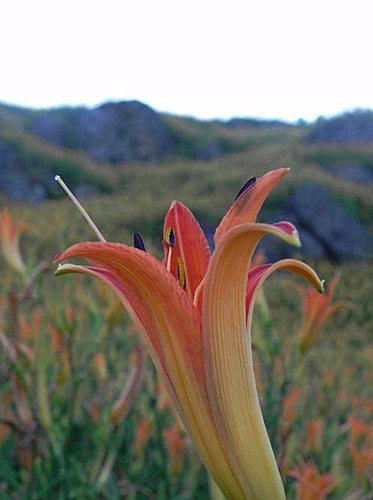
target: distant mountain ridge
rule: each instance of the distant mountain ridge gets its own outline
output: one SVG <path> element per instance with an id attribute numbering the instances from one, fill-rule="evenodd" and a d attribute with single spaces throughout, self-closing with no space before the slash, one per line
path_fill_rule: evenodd
<path id="1" fill-rule="evenodd" d="M 287 140 L 288 134 L 299 130 L 307 143 L 319 143 L 373 141 L 373 111 L 359 110 L 329 119 L 320 119 L 314 124 L 293 124 L 281 121 L 239 117 L 225 121 L 219 120 L 206 121 L 156 112 L 149 106 L 138 101 L 106 102 L 94 108 L 81 107 L 66 107 L 36 110 L 0 103 L 0 191 L 14 199 L 37 201 L 57 195 L 53 177 L 57 171 L 65 176 L 74 188 L 81 188 L 83 193 L 96 192 L 111 192 L 113 187 L 105 176 L 105 165 L 123 166 L 128 163 L 139 162 L 151 165 L 177 158 L 206 161 L 216 159 L 228 154 L 245 150 L 267 142 Z"/>
<path id="2" fill-rule="evenodd" d="M 78 107 L 66 107 L 37 110 L 9 106 L 0 104 L 0 128 L 10 126 L 31 134 L 54 146 L 81 151 L 95 162 L 116 164 L 132 161 L 158 161 L 170 156 L 184 156 L 194 158 L 209 159 L 240 148 L 239 144 L 229 145 L 222 137 L 217 129 L 227 128 L 289 126 L 289 124 L 280 121 L 238 118 L 225 122 L 216 120 L 204 121 L 158 113 L 149 106 L 138 101 L 123 101 L 121 102 L 107 102 L 94 108 Z M 199 137 L 205 133 L 205 137 L 198 139 L 193 131 L 189 130 L 191 142 L 195 141 L 199 145 L 188 144 L 188 133 L 185 129 L 185 124 L 190 129 L 197 128 Z"/>
<path id="3" fill-rule="evenodd" d="M 54 180 L 55 174 L 60 174 L 78 197 L 92 196 L 91 200 L 85 200 L 88 208 L 95 203 L 97 215 L 114 223 L 117 230 L 124 228 L 132 232 L 141 230 L 155 239 L 161 230 L 163 213 L 174 196 L 187 201 L 200 217 L 207 235 L 212 234 L 222 205 L 229 206 L 232 194 L 246 178 L 283 165 L 294 169 L 280 190 L 273 193 L 263 212 L 265 221 L 293 220 L 301 233 L 303 255 L 314 258 L 326 258 L 336 261 L 370 258 L 373 251 L 371 234 L 373 211 L 370 187 L 373 182 L 373 139 L 369 143 L 368 124 L 373 118 L 373 113 L 365 112 L 346 113 L 340 117 L 319 120 L 314 124 L 289 124 L 277 121 L 238 118 L 223 122 L 218 120 L 206 121 L 158 113 L 138 101 L 117 103 L 107 103 L 92 109 L 82 107 L 33 110 L 0 105 L 0 206 L 16 200 L 35 203 L 65 195 Z M 269 241 L 264 251 L 268 257 L 277 259 L 289 256 L 289 249 L 282 249 Z M 48 210 L 48 202 L 37 208 Z M 121 205 L 123 210 L 118 221 L 118 209 Z M 311 137 L 317 133 L 317 142 Z"/>
<path id="4" fill-rule="evenodd" d="M 346 112 L 340 115 L 327 119 L 323 118 L 319 118 L 314 125 L 308 137 L 309 143 L 325 143 L 329 142 L 338 143 L 361 143 L 373 141 L 373 111 L 365 109 L 356 109 L 358 110 Z"/>
<path id="5" fill-rule="evenodd" d="M 243 121 L 241 125 L 216 121 L 204 121 L 158 113 L 148 106 L 138 101 L 106 102 L 94 108 L 78 107 L 66 107 L 36 110 L 8 105 L 0 103 L 0 190 L 13 199 L 37 201 L 53 195 L 55 188 L 52 180 L 55 171 L 65 175 L 74 187 L 90 184 L 96 186 L 101 191 L 110 190 L 100 164 L 120 165 L 130 162 L 143 162 L 154 164 L 169 158 L 176 158 L 210 160 L 247 147 L 250 141 L 247 133 L 239 134 L 236 130 L 251 127 L 285 127 L 289 125 L 256 120 Z"/>

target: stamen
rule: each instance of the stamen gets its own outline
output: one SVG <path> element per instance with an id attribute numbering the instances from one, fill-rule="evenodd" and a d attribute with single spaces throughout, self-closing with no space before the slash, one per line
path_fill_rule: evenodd
<path id="1" fill-rule="evenodd" d="M 170 273 L 171 267 L 172 249 L 175 244 L 176 238 L 175 240 L 175 235 L 173 230 L 172 227 L 169 227 L 165 229 L 164 234 L 164 241 L 168 246 L 167 263 L 166 268 Z"/>
<path id="2" fill-rule="evenodd" d="M 66 193 L 78 209 L 84 218 L 96 235 L 100 241 L 106 241 L 102 234 L 97 227 L 87 212 L 82 206 L 78 200 L 67 186 L 60 176 L 61 175 L 55 175 L 55 181 L 59 183 L 62 188 Z"/>
<path id="3" fill-rule="evenodd" d="M 172 247 L 175 245 L 175 235 L 173 230 L 172 227 L 167 227 L 164 234 L 164 240 L 166 243 L 167 244 Z"/>
<path id="4" fill-rule="evenodd" d="M 186 286 L 186 279 L 185 268 L 183 260 L 179 257 L 177 260 L 177 275 L 180 286 L 185 290 Z"/>
<path id="5" fill-rule="evenodd" d="M 254 185 L 256 181 L 257 180 L 255 176 L 253 176 L 244 183 L 244 184 L 238 192 L 236 196 L 234 201 L 236 201 L 240 196 Z"/>
<path id="6" fill-rule="evenodd" d="M 134 246 L 136 248 L 145 252 L 146 252 L 145 246 L 142 238 L 140 234 L 136 232 L 135 232 L 133 236 Z"/>
<path id="7" fill-rule="evenodd" d="M 205 281 L 205 277 L 204 277 L 195 290 L 193 299 L 193 303 L 195 307 L 198 307 L 198 303 L 200 299 L 201 294 L 203 290 Z"/>
<path id="8" fill-rule="evenodd" d="M 172 250 L 172 246 L 169 246 L 168 250 L 167 259 L 167 263 L 166 267 L 169 272 L 171 272 L 171 266 Z"/>

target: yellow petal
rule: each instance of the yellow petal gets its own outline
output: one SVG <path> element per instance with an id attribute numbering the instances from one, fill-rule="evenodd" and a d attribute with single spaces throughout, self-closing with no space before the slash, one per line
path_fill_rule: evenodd
<path id="1" fill-rule="evenodd" d="M 246 496 L 251 499 L 285 499 L 282 482 L 271 447 L 261 412 L 254 376 L 250 331 L 247 327 L 246 308 L 247 279 L 251 257 L 257 244 L 265 234 L 271 234 L 289 242 L 294 241 L 294 237 L 282 228 L 264 224 L 244 224 L 229 231 L 219 244 L 211 260 L 206 278 L 203 299 L 203 340 L 206 359 L 206 380 L 215 422 L 221 436 L 223 445 L 231 456 Z"/>

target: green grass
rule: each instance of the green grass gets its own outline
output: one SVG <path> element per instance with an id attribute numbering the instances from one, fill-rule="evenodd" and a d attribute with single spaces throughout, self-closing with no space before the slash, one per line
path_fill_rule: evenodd
<path id="1" fill-rule="evenodd" d="M 207 474 L 186 436 L 180 472 L 175 472 L 163 433 L 175 423 L 171 408 L 158 409 L 160 398 L 155 371 L 149 359 L 144 361 L 142 381 L 127 414 L 117 426 L 109 421 L 113 406 L 129 378 L 133 364 L 132 354 L 139 343 L 129 318 L 124 314 L 116 324 L 110 323 L 109 308 L 116 303 L 89 279 L 75 276 L 54 278 L 52 262 L 54 255 L 77 241 L 95 240 L 95 236 L 68 199 L 55 199 L 33 207 L 23 204 L 10 204 L 13 219 L 28 222 L 29 230 L 21 239 L 21 249 L 30 272 L 42 260 L 51 268 L 38 277 L 27 300 L 21 300 L 24 281 L 1 260 L 2 278 L 0 282 L 0 330 L 7 340 L 0 351 L 0 467 L 0 498 L 178 498 L 208 498 Z M 358 482 L 350 449 L 349 423 L 352 416 L 372 426 L 372 361 L 371 334 L 373 327 L 371 300 L 373 293 L 373 262 L 355 262 L 336 267 L 326 262 L 313 262 L 313 267 L 328 281 L 338 272 L 341 276 L 335 300 L 345 300 L 350 304 L 329 322 L 316 345 L 303 356 L 298 353 L 298 332 L 301 322 L 301 298 L 295 282 L 282 275 L 274 276 L 264 288 L 271 316 L 267 317 L 257 308 L 255 322 L 254 353 L 262 407 L 275 452 L 281 466 L 288 497 L 295 498 L 295 481 L 286 473 L 306 460 L 315 463 L 321 473 L 331 474 L 339 480 L 329 498 L 368 498 L 372 490 L 371 475 Z M 70 151 L 57 152 L 24 133 L 17 138 L 20 150 L 30 153 L 37 176 L 64 174 L 73 187 L 83 182 L 106 186 L 108 192 L 82 201 L 107 239 L 132 244 L 132 232 L 140 231 L 149 250 L 160 258 L 163 218 L 172 199 L 179 199 L 188 205 L 205 226 L 215 227 L 245 179 L 281 166 L 291 166 L 291 171 L 265 204 L 260 220 L 268 220 L 282 208 L 289 195 L 298 185 L 311 180 L 322 184 L 373 232 L 373 201 L 369 187 L 351 184 L 327 173 L 322 164 L 357 157 L 367 165 L 373 156 L 373 146 L 317 149 L 304 143 L 304 130 L 243 130 L 233 133 L 217 125 L 207 133 L 230 144 L 235 151 L 227 156 L 207 162 L 187 159 L 171 159 L 156 166 L 146 164 L 96 165 Z M 305 448 L 307 422 L 315 418 L 321 418 L 324 426 L 321 451 Z M 137 430 L 144 419 L 150 419 L 152 430 L 139 454 L 134 451 Z M 291 421 L 285 419 L 284 404 L 295 388 L 301 390 Z M 185 136 L 189 148 L 197 134 L 194 123 L 180 122 L 178 133 Z M 97 369 L 97 353 L 106 361 L 106 375 Z M 18 348 L 13 359 L 5 345 Z M 15 136 L 8 133 L 7 140 L 16 141 Z M 363 447 L 373 446 L 367 437 Z"/>

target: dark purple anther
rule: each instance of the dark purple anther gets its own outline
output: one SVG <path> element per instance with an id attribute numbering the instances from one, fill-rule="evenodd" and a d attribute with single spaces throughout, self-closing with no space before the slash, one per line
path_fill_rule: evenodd
<path id="1" fill-rule="evenodd" d="M 175 244 L 175 235 L 173 230 L 171 227 L 169 234 L 169 244 L 172 248 Z"/>
<path id="2" fill-rule="evenodd" d="M 234 201 L 236 201 L 240 196 L 254 185 L 257 179 L 254 175 L 253 177 L 252 177 L 246 181 L 237 194 Z"/>
<path id="3" fill-rule="evenodd" d="M 133 236 L 134 246 L 136 248 L 145 252 L 146 251 L 144 243 L 139 233 L 135 232 Z"/>

